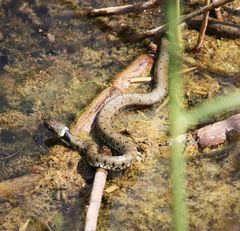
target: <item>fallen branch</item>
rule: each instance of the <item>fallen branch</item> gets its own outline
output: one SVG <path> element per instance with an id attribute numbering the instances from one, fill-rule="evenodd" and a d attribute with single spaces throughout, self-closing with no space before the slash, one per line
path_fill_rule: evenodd
<path id="1" fill-rule="evenodd" d="M 95 174 L 92 190 L 90 198 L 89 205 L 87 211 L 85 223 L 85 231 L 95 231 L 97 226 L 97 222 L 99 210 L 101 205 L 101 202 L 105 185 L 107 177 L 108 171 L 104 169 L 100 168 L 97 168 Z"/>
<path id="2" fill-rule="evenodd" d="M 220 0 L 216 2 L 214 2 L 212 3 L 184 16 L 181 17 L 179 23 L 182 24 L 183 27 L 185 24 L 184 22 L 186 22 L 193 18 L 194 18 L 209 11 L 224 5 L 230 2 L 235 1 L 233 0 Z M 165 33 L 167 26 L 167 24 L 164 24 L 160 26 L 150 30 L 145 31 L 140 34 L 135 34 L 125 39 L 129 41 L 134 40 L 138 40 L 162 34 Z"/>
<path id="3" fill-rule="evenodd" d="M 226 37 L 233 38 L 239 38 L 240 36 L 240 25 L 238 24 L 233 23 L 229 22 L 222 22 L 210 17 L 209 16 L 208 23 L 208 27 L 207 32 L 212 34 L 225 35 Z M 201 24 L 202 20 L 201 16 L 190 20 L 187 23 L 189 28 L 199 29 Z"/>
<path id="4" fill-rule="evenodd" d="M 195 49 L 197 50 L 195 51 L 199 51 L 203 44 L 206 30 L 207 28 L 209 15 L 209 11 L 208 11 L 204 13 L 203 16 L 203 17 L 200 30 L 199 33 L 197 44 Z M 210 0 L 205 0 L 207 6 L 209 4 Z"/>
<path id="5" fill-rule="evenodd" d="M 160 0 L 150 0 L 145 2 L 131 5 L 118 6 L 114 7 L 110 7 L 98 9 L 93 9 L 88 12 L 88 15 L 96 17 L 97 16 L 103 16 L 117 14 L 135 13 L 140 12 L 147 9 L 152 8 L 160 4 Z"/>
<path id="6" fill-rule="evenodd" d="M 206 12 L 222 6 L 230 2 L 235 1 L 233 0 L 219 0 L 217 1 L 212 3 L 199 9 L 200 10 L 197 10 L 187 15 L 181 17 L 180 22 L 183 22 L 195 17 L 201 15 Z"/>
<path id="7" fill-rule="evenodd" d="M 236 8 L 228 7 L 229 6 L 224 6 L 221 8 L 225 9 L 223 10 L 229 13 L 233 14 L 237 16 L 240 16 L 240 7 Z"/>
<path id="8" fill-rule="evenodd" d="M 130 86 L 130 82 L 131 78 L 144 77 L 148 75 L 153 63 L 153 59 L 148 55 L 142 55 L 137 58 L 124 70 L 117 75 L 113 80 L 110 86 L 105 89 L 90 103 L 86 109 L 82 111 L 82 113 L 76 123 L 71 129 L 72 133 L 76 135 L 80 132 L 85 132 L 89 133 L 94 120 L 96 115 L 107 102 L 113 97 L 120 94 Z"/>
<path id="9" fill-rule="evenodd" d="M 128 80 L 134 77 L 146 76 L 148 75 L 153 63 L 153 59 L 148 55 L 142 55 L 137 58 L 126 68 L 115 77 L 113 81 L 111 86 L 102 91 L 92 102 L 79 116 L 75 125 L 72 126 L 72 133 L 76 135 L 81 131 L 89 133 L 91 129 L 91 127 L 96 115 L 105 103 L 112 97 L 119 94 L 128 88 L 130 84 Z M 20 195 L 24 192 L 28 192 L 34 189 L 36 184 L 39 182 L 40 177 L 45 177 L 46 171 L 41 174 L 32 174 L 10 180 L 0 182 L 0 199 L 7 199 L 15 196 Z M 66 148 L 58 145 L 51 149 L 51 155 L 56 155 L 59 153 L 63 153 L 66 155 L 72 151 L 70 149 L 66 151 Z M 77 169 L 76 165 L 73 169 Z M 37 169 L 40 166 L 36 166 Z"/>

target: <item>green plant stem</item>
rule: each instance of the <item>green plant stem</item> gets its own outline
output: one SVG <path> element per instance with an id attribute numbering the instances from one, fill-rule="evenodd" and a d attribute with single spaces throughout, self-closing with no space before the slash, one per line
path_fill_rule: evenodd
<path id="1" fill-rule="evenodd" d="M 180 76 L 180 62 L 179 57 L 181 57 L 181 34 L 180 29 L 178 25 L 180 14 L 180 4 L 179 0 L 168 0 L 168 21 L 169 49 L 169 75 L 170 79 L 169 84 L 169 89 L 170 103 L 169 107 L 170 111 L 170 131 L 172 140 L 171 147 L 171 172 L 172 194 L 172 223 L 173 229 L 179 231 L 183 231 L 187 230 L 188 224 L 187 225 L 186 207 L 185 202 L 186 198 L 185 187 L 185 172 L 184 174 L 185 164 L 184 159 L 182 154 L 184 146 L 183 143 L 177 142 L 177 137 L 181 134 L 185 133 L 186 127 L 182 125 L 183 114 L 181 110 L 181 105 L 183 105 L 183 97 L 182 82 Z"/>
<path id="2" fill-rule="evenodd" d="M 194 108 L 184 113 L 185 123 L 185 125 L 189 127 L 190 126 L 195 125 L 201 121 L 201 122 L 207 119 L 208 117 L 220 112 L 233 108 L 240 107 L 240 92 L 238 92 L 225 96 L 221 96 L 210 101 L 202 103 Z"/>

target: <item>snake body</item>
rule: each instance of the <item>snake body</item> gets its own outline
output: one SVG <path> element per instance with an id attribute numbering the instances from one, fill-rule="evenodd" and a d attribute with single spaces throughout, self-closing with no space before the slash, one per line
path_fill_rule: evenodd
<path id="1" fill-rule="evenodd" d="M 161 42 L 161 49 L 157 58 L 154 70 L 154 78 L 155 83 L 153 89 L 149 93 L 141 94 L 125 94 L 114 97 L 101 109 L 97 118 L 96 125 L 101 135 L 102 140 L 110 146 L 121 153 L 121 156 L 111 156 L 101 155 L 98 151 L 98 145 L 90 139 L 81 140 L 71 135 L 69 129 L 64 125 L 54 120 L 45 121 L 45 125 L 62 139 L 66 143 L 78 150 L 86 150 L 88 163 L 92 166 L 99 167 L 109 170 L 120 170 L 129 167 L 137 155 L 137 145 L 128 138 L 114 131 L 111 125 L 113 119 L 121 109 L 135 105 L 151 105 L 162 101 L 167 93 L 168 81 L 168 64 L 169 60 L 168 51 L 168 41 L 163 38 Z"/>

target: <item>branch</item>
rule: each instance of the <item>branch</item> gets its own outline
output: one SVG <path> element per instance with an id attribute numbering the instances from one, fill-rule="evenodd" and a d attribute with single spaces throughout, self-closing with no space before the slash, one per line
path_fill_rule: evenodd
<path id="1" fill-rule="evenodd" d="M 183 22 L 200 15 L 206 12 L 214 9 L 224 5 L 230 2 L 235 1 L 233 0 L 219 0 L 217 1 L 212 3 L 199 9 L 200 10 L 197 10 L 187 15 L 183 16 L 180 20 L 180 22 Z"/>
<path id="2" fill-rule="evenodd" d="M 84 231 L 95 231 L 97 226 L 97 222 L 99 210 L 101 205 L 101 202 L 105 185 L 107 177 L 108 171 L 104 169 L 100 168 L 97 168 L 96 171 L 94 179 L 93 186 L 90 198 L 89 205 L 86 216 L 85 224 L 85 228 Z"/>
<path id="3" fill-rule="evenodd" d="M 131 5 L 118 6 L 114 7 L 110 7 L 98 9 L 93 9 L 88 12 L 88 15 L 96 17 L 97 16 L 103 16 L 117 14 L 123 14 L 135 12 L 140 12 L 147 9 L 152 8 L 158 5 L 160 1 L 158 0 L 150 0 L 145 2 Z"/>
<path id="4" fill-rule="evenodd" d="M 219 0 L 219 1 L 212 3 L 197 10 L 191 13 L 181 17 L 179 23 L 183 25 L 181 26 L 184 26 L 183 22 L 186 22 L 191 19 L 211 10 L 221 6 L 230 2 L 235 1 L 233 0 Z M 150 30 L 145 31 L 140 34 L 135 34 L 127 38 L 126 39 L 130 41 L 135 39 L 140 40 L 138 39 L 143 39 L 145 38 L 163 34 L 165 32 L 168 25 L 169 24 L 164 24 L 160 26 Z"/>
<path id="5" fill-rule="evenodd" d="M 90 133 L 91 127 L 96 115 L 107 102 L 113 97 L 120 94 L 130 86 L 130 79 L 136 77 L 147 76 L 152 67 L 153 60 L 150 56 L 146 55 L 142 55 L 137 58 L 125 69 L 116 76 L 112 81 L 109 87 L 105 89 L 89 104 L 87 108 L 82 111 L 79 118 L 76 123 L 71 130 L 74 135 L 79 134 L 79 132 L 83 132 Z"/>
<path id="6" fill-rule="evenodd" d="M 203 17 L 200 30 L 199 33 L 199 35 L 196 47 L 195 49 L 198 51 L 202 46 L 204 41 L 205 33 L 207 28 L 209 16 L 209 11 L 208 11 L 204 13 L 203 16 Z M 211 0 L 204 0 L 206 1 L 206 5 L 208 5 L 210 1 Z"/>
<path id="7" fill-rule="evenodd" d="M 0 182 L 0 200 L 2 199 L 6 199 L 14 197 L 24 193 L 28 191 L 34 190 L 35 186 L 38 184 L 40 177 L 40 175 L 38 174 L 32 174 L 24 176 L 23 176 L 13 179 Z"/>
<path id="8" fill-rule="evenodd" d="M 177 137 L 178 142 L 183 142 L 187 144 L 196 144 L 198 148 L 199 147 L 204 148 L 208 147 L 209 148 L 216 147 L 221 144 L 225 142 L 229 133 L 233 131 L 238 132 L 240 131 L 240 114 L 236 114 L 236 115 L 230 117 L 224 120 L 216 122 L 212 124 L 207 125 L 199 129 L 189 133 L 181 135 Z M 170 140 L 170 145 L 172 142 L 172 140 Z"/>

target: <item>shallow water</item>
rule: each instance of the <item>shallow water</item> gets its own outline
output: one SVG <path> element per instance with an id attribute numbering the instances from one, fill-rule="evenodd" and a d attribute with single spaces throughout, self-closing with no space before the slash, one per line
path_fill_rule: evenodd
<path id="1" fill-rule="evenodd" d="M 42 126 L 43 117 L 54 117 L 70 125 L 76 118 L 76 115 L 107 85 L 109 81 L 135 57 L 147 51 L 143 43 L 126 43 L 118 40 L 115 32 L 107 31 L 101 20 L 110 20 L 104 17 L 97 20 L 74 16 L 71 4 L 87 5 L 84 1 L 71 1 L 70 7 L 65 1 L 50 1 L 46 4 L 41 1 L 11 1 L 0 2 L 2 6 L 0 13 L 1 21 L 0 32 L 4 35 L 0 42 L 0 137 L 0 180 L 5 180 L 34 172 L 33 167 L 40 163 L 46 163 L 41 171 L 46 171 L 54 165 L 57 157 L 58 179 L 53 183 L 41 184 L 42 189 L 32 194 L 8 201 L 1 202 L 0 219 L 2 223 L 2 230 L 16 230 L 29 219 L 29 230 L 50 230 L 47 226 L 54 230 L 78 230 L 83 228 L 85 209 L 90 191 L 93 172 L 91 168 L 80 164 L 78 168 L 79 185 L 74 185 L 74 180 L 68 182 L 66 177 L 70 173 L 64 166 L 65 162 L 70 163 L 79 160 L 78 153 L 66 157 L 61 153 L 54 158 L 48 153 L 51 143 L 46 142 L 52 135 Z M 119 189 L 109 194 L 105 193 L 97 230 L 170 230 L 170 191 L 168 167 L 167 126 L 167 106 L 158 105 L 148 109 L 121 113 L 115 125 L 117 130 L 129 133 L 139 145 L 143 151 L 142 161 L 118 176 L 112 176 L 106 187 L 116 185 Z M 239 201 L 239 180 L 232 180 L 232 172 L 231 157 L 219 161 L 198 158 L 187 164 L 190 223 L 191 229 L 211 230 L 236 230 L 239 225 L 240 206 Z M 233 90 L 239 87 L 237 76 L 240 72 L 239 48 L 240 44 L 238 39 L 232 40 L 211 36 L 206 38 L 205 47 L 199 54 L 194 54 L 190 51 L 197 39 L 197 33 L 187 29 L 183 34 L 186 48 L 189 52 L 185 54 L 191 62 L 201 63 L 204 68 L 199 69 L 184 76 L 186 87 L 186 104 L 192 106 L 207 98 Z M 120 21 L 133 27 L 138 26 L 142 29 L 151 28 L 159 24 L 161 17 L 157 9 L 140 15 L 115 16 L 109 17 L 113 22 Z M 112 5 L 122 5 L 123 1 L 88 1 L 89 6 Z M 56 173 L 49 170 L 49 175 Z M 231 198 L 224 196 L 231 194 Z M 147 88 L 141 85 L 142 90 Z"/>

